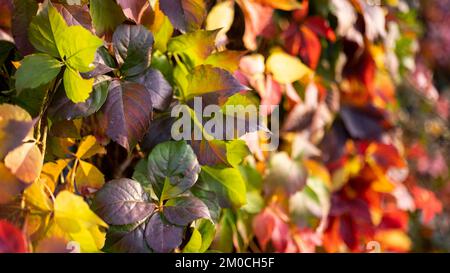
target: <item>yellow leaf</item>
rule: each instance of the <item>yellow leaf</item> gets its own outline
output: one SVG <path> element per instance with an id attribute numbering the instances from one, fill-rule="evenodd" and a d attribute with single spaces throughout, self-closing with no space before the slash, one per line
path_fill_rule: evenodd
<path id="1" fill-rule="evenodd" d="M 264 5 L 270 6 L 276 9 L 284 10 L 288 11 L 298 9 L 302 7 L 302 4 L 300 3 L 296 0 L 254 0 L 252 1 L 258 2 Z"/>
<path id="2" fill-rule="evenodd" d="M 382 230 L 377 232 L 374 239 L 380 243 L 383 251 L 387 250 L 389 251 L 406 252 L 411 249 L 412 244 L 411 240 L 405 232 L 399 229 L 392 230 Z"/>
<path id="3" fill-rule="evenodd" d="M 223 2 L 217 3 L 210 11 L 206 20 L 206 30 L 212 30 L 221 29 L 217 35 L 216 42 L 220 43 L 226 38 L 226 34 L 230 29 L 233 23 L 234 19 L 234 1 L 228 0 Z"/>
<path id="4" fill-rule="evenodd" d="M 19 69 L 21 65 L 21 62 L 17 61 L 11 61 L 11 63 L 14 67 L 15 69 Z"/>
<path id="5" fill-rule="evenodd" d="M 288 54 L 280 51 L 276 51 L 270 55 L 267 61 L 266 66 L 267 72 L 272 73 L 275 80 L 282 84 L 288 84 L 300 80 L 307 82 L 313 75 L 313 71 L 300 61 L 299 59 Z"/>
<path id="6" fill-rule="evenodd" d="M 20 145 L 23 140 L 25 141 L 33 138 L 32 119 L 30 115 L 23 109 L 17 106 L 8 104 L 1 104 L 0 107 L 0 159 L 4 158 L 5 155 L 11 150 L 15 148 Z M 30 126 L 23 126 L 26 122 Z"/>
<path id="7" fill-rule="evenodd" d="M 27 205 L 31 205 L 34 208 L 40 211 L 51 212 L 53 209 L 53 205 L 49 197 L 50 192 L 48 191 L 51 189 L 46 189 L 46 185 L 44 183 L 41 179 L 39 179 L 24 191 L 24 195 L 25 199 Z"/>
<path id="8" fill-rule="evenodd" d="M 31 183 L 35 181 L 38 177 L 41 171 L 43 161 L 41 153 L 39 149 L 35 144 L 36 143 L 25 143 L 15 149 L 7 154 L 5 158 L 5 166 L 9 168 L 10 170 L 17 178 L 26 183 Z"/>
<path id="9" fill-rule="evenodd" d="M 75 181 L 78 191 L 84 194 L 86 193 L 90 193 L 93 189 L 97 190 L 101 188 L 104 184 L 105 180 L 104 181 L 104 176 L 97 167 L 87 162 L 80 160 L 75 174 Z"/>
<path id="10" fill-rule="evenodd" d="M 330 175 L 327 169 L 322 165 L 316 161 L 312 160 L 304 160 L 304 165 L 308 171 L 309 176 L 312 177 L 316 177 L 322 181 L 326 186 L 330 190 L 332 186 L 331 179 Z"/>
<path id="11" fill-rule="evenodd" d="M 83 199 L 83 198 L 68 191 L 61 191 L 55 199 L 54 208 L 54 222 L 49 231 L 49 235 L 62 237 L 78 243 L 80 245 L 82 252 L 97 252 L 103 247 L 105 239 L 105 233 L 101 230 L 108 227 L 106 223 L 93 212 L 90 209 L 87 203 Z"/>
<path id="12" fill-rule="evenodd" d="M 62 172 L 67 166 L 68 164 L 71 160 L 69 159 L 60 159 L 55 162 L 48 162 L 43 165 L 42 171 L 40 175 L 40 180 L 48 186 L 51 192 L 54 192 L 55 189 L 59 179 L 59 177 Z"/>
<path id="13" fill-rule="evenodd" d="M 0 204 L 5 204 L 11 201 L 22 191 L 25 186 L 25 185 L 18 180 L 10 171 L 4 164 L 4 163 L 0 161 Z"/>
<path id="14" fill-rule="evenodd" d="M 48 224 L 51 218 L 51 212 L 43 214 L 42 213 L 36 214 L 29 214 L 27 217 L 25 224 L 25 228 L 27 235 L 31 237 L 30 239 L 33 240 L 42 238 L 43 234 L 44 236 L 48 226 Z"/>
<path id="15" fill-rule="evenodd" d="M 154 47 L 156 50 L 160 50 L 161 52 L 165 52 L 167 48 L 167 43 L 173 33 L 174 29 L 169 19 L 160 9 L 159 5 L 159 1 L 154 4 L 153 8 L 153 15 L 154 15 L 152 24 L 148 27 L 153 34 L 155 40 Z"/>
<path id="16" fill-rule="evenodd" d="M 95 137 L 90 135 L 85 138 L 80 144 L 77 151 L 75 156 L 80 159 L 85 159 L 97 154 L 105 154 L 106 152 L 105 148 L 98 143 Z"/>

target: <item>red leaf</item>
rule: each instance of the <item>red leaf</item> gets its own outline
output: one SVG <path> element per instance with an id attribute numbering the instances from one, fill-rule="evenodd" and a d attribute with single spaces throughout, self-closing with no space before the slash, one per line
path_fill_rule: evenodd
<path id="1" fill-rule="evenodd" d="M 318 16 L 308 17 L 304 24 L 310 29 L 318 35 L 327 39 L 333 42 L 337 41 L 336 40 L 336 36 L 333 30 L 329 25 L 327 21 L 323 18 Z"/>
<path id="2" fill-rule="evenodd" d="M 0 253 L 23 253 L 27 252 L 27 246 L 26 239 L 22 232 L 17 228 L 5 220 L 0 220 Z"/>
<path id="3" fill-rule="evenodd" d="M 414 198 L 415 202 L 417 208 L 422 210 L 423 222 L 426 224 L 430 223 L 436 215 L 442 212 L 443 208 L 442 203 L 439 201 L 434 193 L 424 188 L 418 186 L 414 186 L 411 191 Z"/>
<path id="4" fill-rule="evenodd" d="M 258 241 L 263 251 L 267 248 L 266 247 L 272 236 L 272 233 L 274 229 L 275 225 L 275 216 L 272 211 L 268 208 L 264 210 L 254 218 L 253 223 L 253 230 Z"/>

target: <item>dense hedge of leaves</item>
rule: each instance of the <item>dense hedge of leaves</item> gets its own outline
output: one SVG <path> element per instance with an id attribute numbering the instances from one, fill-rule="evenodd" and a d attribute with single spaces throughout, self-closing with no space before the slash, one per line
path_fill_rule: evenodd
<path id="1" fill-rule="evenodd" d="M 430 232 L 449 220 L 441 202 L 445 194 L 436 195 L 431 189 L 441 190 L 448 182 L 446 151 L 433 146 L 438 138 L 447 143 L 448 100 L 434 87 L 431 67 L 444 71 L 449 64 L 445 49 L 429 41 L 449 37 L 435 32 L 427 32 L 422 47 L 418 47 L 422 30 L 449 27 L 439 19 L 449 13 L 447 5 L 434 1 L 422 14 L 428 25 L 419 24 L 418 1 L 308 0 L 11 0 L 1 0 L 0 8 L 0 252 L 206 252 L 366 252 L 376 244 L 384 251 L 445 250 L 450 244 L 430 244 Z M 233 140 L 210 139 L 179 141 L 171 139 L 171 127 L 178 120 L 170 114 L 175 106 L 183 106 L 203 133 L 203 123 L 192 109 L 193 99 L 201 96 L 205 105 L 244 105 L 269 106 L 261 114 L 268 121 L 277 104 L 280 108 L 280 145 L 277 151 L 264 151 L 264 129 L 250 128 Z M 434 116 L 422 122 L 424 112 Z"/>

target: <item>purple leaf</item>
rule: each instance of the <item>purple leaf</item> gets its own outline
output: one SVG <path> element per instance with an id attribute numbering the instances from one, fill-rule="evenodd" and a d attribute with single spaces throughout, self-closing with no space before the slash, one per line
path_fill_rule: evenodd
<path id="1" fill-rule="evenodd" d="M 127 253 L 147 253 L 151 252 L 145 241 L 145 228 L 146 226 L 144 222 L 136 227 L 132 226 L 131 230 L 127 229 L 127 226 L 111 226 L 108 231 L 106 238 L 104 250 L 108 252 Z"/>
<path id="2" fill-rule="evenodd" d="M 152 33 L 147 30 L 146 28 L 141 25 L 120 25 L 114 33 L 113 38 L 114 51 L 117 60 L 121 66 L 120 70 L 126 77 L 134 76 L 143 72 L 150 66 L 151 60 L 151 53 L 154 40 Z"/>
<path id="3" fill-rule="evenodd" d="M 30 54 L 34 52 L 34 48 L 31 44 L 28 38 L 28 32 L 29 26 L 34 15 L 36 15 L 38 8 L 38 3 L 34 0 L 14 0 L 14 11 L 12 21 L 12 32 L 16 45 L 18 49 L 24 56 Z"/>
<path id="4" fill-rule="evenodd" d="M 110 84 L 108 97 L 103 109 L 103 112 L 107 120 L 106 133 L 110 138 L 128 150 L 131 150 L 142 138 L 148 130 L 152 116 L 152 104 L 151 97 L 147 89 L 138 83 L 114 81 Z"/>
<path id="5" fill-rule="evenodd" d="M 174 27 L 182 32 L 186 32 L 196 30 L 200 28 L 203 22 L 206 17 L 206 6 L 204 0 L 161 0 L 160 5 L 161 9 L 164 13 L 169 19 Z"/>
<path id="6" fill-rule="evenodd" d="M 148 0 L 117 0 L 118 4 L 122 7 L 124 14 L 129 18 L 133 20 L 137 23 L 139 23 L 139 20 L 144 10 L 149 7 L 148 2 Z"/>
<path id="7" fill-rule="evenodd" d="M 79 25 L 91 31 L 92 31 L 92 20 L 87 5 L 79 6 L 75 5 L 59 4 L 55 3 L 54 6 L 63 17 L 68 25 L 71 26 L 75 26 Z"/>
<path id="8" fill-rule="evenodd" d="M 172 139 L 171 133 L 171 129 L 176 119 L 167 114 L 163 114 L 153 120 L 148 131 L 144 137 L 141 143 L 141 148 L 145 151 L 149 151 L 153 149 L 157 145 L 163 142 L 168 141 Z"/>
<path id="9" fill-rule="evenodd" d="M 102 76 L 106 79 L 94 84 L 93 90 L 86 101 L 81 103 L 73 103 L 66 95 L 62 88 L 59 89 L 54 98 L 48 112 L 53 120 L 72 120 L 81 117 L 86 117 L 91 115 L 98 111 L 102 106 L 105 102 L 108 94 L 109 81 L 107 76 Z"/>
<path id="10" fill-rule="evenodd" d="M 147 194 L 139 183 L 133 180 L 124 178 L 122 179 L 113 180 L 105 184 L 96 194 L 93 206 L 95 212 L 107 223 L 113 225 L 123 225 L 132 224 L 143 220 L 147 217 L 152 214 L 155 209 L 155 205 L 149 202 Z"/>
<path id="11" fill-rule="evenodd" d="M 173 92 L 171 85 L 167 81 L 159 70 L 152 69 L 148 69 L 143 75 L 133 78 L 131 78 L 128 80 L 139 83 L 146 87 L 149 90 L 151 97 L 153 108 L 162 111 L 167 109 L 171 103 Z"/>
<path id="12" fill-rule="evenodd" d="M 167 220 L 171 223 L 182 226 L 186 226 L 191 222 L 197 219 L 204 218 L 210 218 L 210 214 L 207 206 L 199 199 L 195 197 L 180 197 L 178 198 L 172 199 L 167 202 L 164 208 L 163 213 Z"/>
<path id="13" fill-rule="evenodd" d="M 344 106 L 340 110 L 341 117 L 347 130 L 352 137 L 356 139 L 363 139 L 376 140 L 380 139 L 381 135 L 383 131 L 381 124 L 384 119 L 383 113 L 372 107 L 360 108 Z"/>
<path id="14" fill-rule="evenodd" d="M 161 253 L 169 252 L 181 245 L 183 236 L 184 228 L 173 225 L 162 219 L 162 215 L 159 213 L 155 213 L 151 218 L 146 227 L 145 234 L 146 240 L 149 246 L 156 252 L 163 252 Z"/>

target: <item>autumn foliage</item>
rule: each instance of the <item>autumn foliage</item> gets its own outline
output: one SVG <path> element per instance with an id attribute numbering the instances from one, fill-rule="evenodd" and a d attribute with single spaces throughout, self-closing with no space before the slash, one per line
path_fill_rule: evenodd
<path id="1" fill-rule="evenodd" d="M 0 252 L 318 252 L 371 252 L 450 251 L 448 149 L 448 80 L 450 61 L 439 41 L 449 41 L 448 26 L 441 19 L 450 14 L 448 1 L 420 1 L 304 0 L 0 0 Z M 265 128 L 248 126 L 245 133 L 232 140 L 206 138 L 205 122 L 193 108 L 194 99 L 201 97 L 204 105 L 244 105 L 267 106 L 259 113 L 265 121 Z M 170 112 L 179 105 L 188 112 L 196 130 L 200 130 L 203 139 L 175 140 L 171 128 L 179 119 Z M 275 151 L 264 149 L 267 133 L 280 139 Z M 269 118 L 279 114 L 279 131 Z M 437 28 L 443 32 L 425 31 Z"/>

